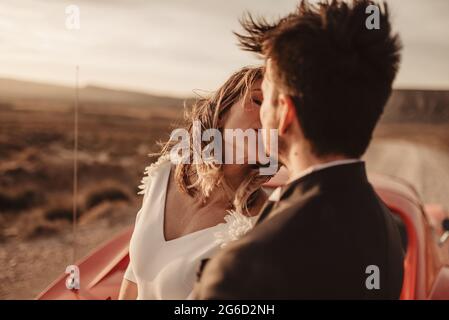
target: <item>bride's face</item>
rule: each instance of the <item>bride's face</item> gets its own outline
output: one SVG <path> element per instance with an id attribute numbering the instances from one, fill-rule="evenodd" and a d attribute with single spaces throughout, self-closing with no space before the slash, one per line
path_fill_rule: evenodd
<path id="1" fill-rule="evenodd" d="M 257 141 L 258 131 L 261 127 L 260 114 L 260 109 L 263 99 L 261 88 L 262 79 L 255 82 L 249 90 L 245 97 L 236 102 L 226 113 L 223 125 L 224 153 L 228 152 L 232 145 L 234 161 L 240 164 L 242 160 L 245 164 L 252 158 L 248 156 L 248 152 L 254 155 L 254 159 L 257 159 Z M 232 137 L 227 135 L 231 133 L 245 137 L 244 139 L 232 139 Z M 246 138 L 250 135 L 254 137 L 253 139 Z M 242 158 L 239 154 L 243 155 L 243 160 Z M 248 143 L 251 139 L 252 143 Z M 237 142 L 240 140 L 242 143 Z"/>

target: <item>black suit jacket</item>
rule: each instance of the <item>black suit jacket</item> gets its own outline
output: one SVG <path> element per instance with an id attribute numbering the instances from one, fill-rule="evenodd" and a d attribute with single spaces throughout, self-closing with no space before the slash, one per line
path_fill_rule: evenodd
<path id="1" fill-rule="evenodd" d="M 329 167 L 309 174 L 285 186 L 279 202 L 266 204 L 255 228 L 241 239 L 230 244 L 209 261 L 200 275 L 200 281 L 196 284 L 193 297 L 199 299 L 399 299 L 403 277 L 403 252 L 399 233 L 391 213 L 378 197 L 367 179 L 364 162 Z"/>

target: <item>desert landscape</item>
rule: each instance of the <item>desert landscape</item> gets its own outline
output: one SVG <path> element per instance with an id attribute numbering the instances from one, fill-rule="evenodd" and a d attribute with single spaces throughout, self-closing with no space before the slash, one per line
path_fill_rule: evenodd
<path id="1" fill-rule="evenodd" d="M 0 274 L 0 299 L 32 299 L 73 261 L 72 217 L 74 116 L 74 90 L 70 88 L 5 80 L 0 82 L 0 211 L 0 264 L 3 270 Z M 156 142 L 168 138 L 173 125 L 183 115 L 183 100 L 89 87 L 79 91 L 78 191 L 77 204 L 78 210 L 77 259 L 81 258 L 91 250 L 127 226 L 132 225 L 139 206 L 138 186 L 145 166 L 153 160 L 146 155 L 158 150 Z"/>
<path id="2" fill-rule="evenodd" d="M 72 202 L 73 183 L 74 103 L 75 92 L 73 88 L 5 79 L 0 79 L 0 267 L 0 299 L 32 299 L 63 272 L 66 266 L 73 263 Z M 146 155 L 158 151 L 157 141 L 167 139 L 171 130 L 182 120 L 184 99 L 159 96 L 88 86 L 79 90 L 78 195 L 77 199 L 78 215 L 76 259 L 80 259 L 90 251 L 122 230 L 132 225 L 141 200 L 137 193 L 144 168 L 153 160 Z M 414 185 L 426 203 L 440 203 L 449 208 L 449 91 L 398 90 L 394 92 L 381 123 L 376 130 L 373 142 L 365 157 L 369 170 L 401 177 Z"/>

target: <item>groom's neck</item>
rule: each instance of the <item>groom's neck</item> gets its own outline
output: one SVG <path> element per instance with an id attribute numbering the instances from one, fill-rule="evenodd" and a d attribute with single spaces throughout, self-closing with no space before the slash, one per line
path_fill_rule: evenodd
<path id="1" fill-rule="evenodd" d="M 312 152 L 310 147 L 299 144 L 295 144 L 290 147 L 285 153 L 282 160 L 288 171 L 291 178 L 298 176 L 303 172 L 309 168 L 314 166 L 323 164 L 339 160 L 349 159 L 347 156 L 335 154 L 336 155 L 317 156 Z"/>

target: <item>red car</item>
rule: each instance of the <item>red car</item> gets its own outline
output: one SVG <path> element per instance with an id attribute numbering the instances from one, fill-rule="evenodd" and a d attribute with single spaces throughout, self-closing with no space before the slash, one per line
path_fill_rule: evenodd
<path id="1" fill-rule="evenodd" d="M 404 265 L 405 268 L 401 299 L 449 299 L 449 222 L 447 212 L 437 205 L 431 205 L 423 206 L 416 191 L 404 181 L 398 179 L 380 175 L 371 175 L 370 180 L 378 194 L 391 210 L 402 222 L 403 228 L 402 233 L 407 249 Z M 39 295 L 36 299 L 117 299 L 122 279 L 129 262 L 128 245 L 133 229 L 129 228 L 86 257 L 78 263 L 81 283 L 79 290 L 70 290 L 66 288 L 66 274 L 61 275 L 58 279 Z M 286 182 L 286 173 L 280 173 L 266 184 L 265 188 L 272 189 Z"/>

